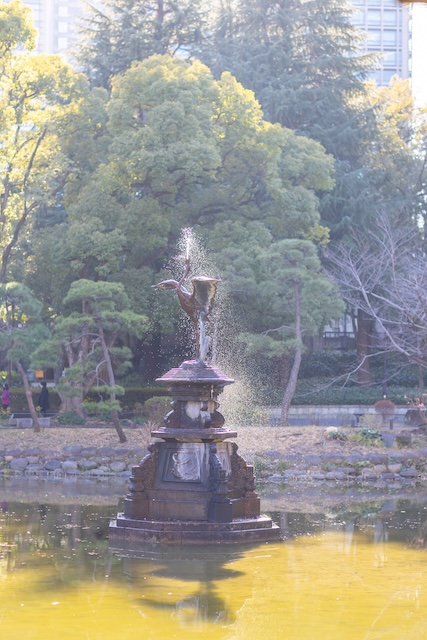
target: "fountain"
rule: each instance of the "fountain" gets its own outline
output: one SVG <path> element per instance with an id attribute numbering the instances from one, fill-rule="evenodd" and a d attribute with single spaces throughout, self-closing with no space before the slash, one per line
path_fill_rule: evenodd
<path id="1" fill-rule="evenodd" d="M 175 545 L 261 542 L 280 540 L 280 528 L 268 517 L 260 514 L 260 500 L 255 491 L 253 469 L 237 452 L 237 443 L 226 441 L 237 436 L 236 432 L 228 429 L 219 408 L 218 396 L 226 386 L 235 382 L 217 368 L 205 362 L 211 340 L 207 334 L 207 325 L 212 309 L 219 279 L 205 276 L 193 277 L 191 281 L 193 289 L 191 293 L 183 286 L 191 271 L 190 256 L 185 256 L 185 272 L 180 280 L 163 280 L 154 288 L 175 290 L 182 308 L 194 324 L 196 339 L 196 359 L 184 362 L 177 368 L 173 368 L 156 381 L 168 387 L 172 394 L 171 411 L 165 416 L 163 426 L 152 431 L 152 436 L 159 440 L 149 445 L 149 453 L 132 471 L 129 494 L 125 497 L 124 510 L 109 525 L 109 540 L 113 546 L 136 542 Z"/>

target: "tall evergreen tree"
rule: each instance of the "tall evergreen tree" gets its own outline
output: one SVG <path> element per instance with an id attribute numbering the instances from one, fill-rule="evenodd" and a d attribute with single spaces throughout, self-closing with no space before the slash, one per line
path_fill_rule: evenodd
<path id="1" fill-rule="evenodd" d="M 78 57 L 81 67 L 89 77 L 93 85 L 110 88 L 112 76 L 125 73 L 134 61 L 141 61 L 154 54 L 187 55 L 189 51 L 201 38 L 202 31 L 206 18 L 207 9 L 202 0 L 105 0 L 100 8 L 89 4 L 89 15 L 85 20 L 81 30 L 83 38 Z"/>
<path id="2" fill-rule="evenodd" d="M 321 204 L 322 219 L 331 229 L 332 235 L 342 235 L 350 223 L 357 221 L 366 211 L 366 194 L 359 182 L 366 180 L 363 159 L 366 149 L 373 137 L 374 118 L 372 109 L 363 100 L 366 91 L 364 82 L 374 60 L 369 56 L 360 54 L 358 48 L 360 36 L 350 22 L 351 9 L 340 0 L 221 0 L 211 38 L 200 48 L 200 55 L 218 77 L 224 70 L 230 70 L 244 86 L 253 90 L 263 109 L 267 119 L 319 141 L 335 158 L 336 186 L 333 192 L 325 196 Z"/>
<path id="3" fill-rule="evenodd" d="M 361 136 L 354 137 L 354 130 L 363 123 L 363 115 L 348 99 L 365 91 L 363 83 L 373 63 L 369 56 L 357 54 L 361 37 L 350 22 L 351 9 L 340 0 L 229 0 L 222 2 L 211 37 L 201 49 L 201 54 L 216 76 L 228 69 L 247 88 L 252 89 L 262 106 L 267 119 L 319 140 L 327 150 L 335 155 L 352 154 Z"/>

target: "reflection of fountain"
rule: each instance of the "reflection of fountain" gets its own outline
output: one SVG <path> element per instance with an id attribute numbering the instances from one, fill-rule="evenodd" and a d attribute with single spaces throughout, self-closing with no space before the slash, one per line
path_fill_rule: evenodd
<path id="1" fill-rule="evenodd" d="M 204 363 L 210 342 L 206 334 L 206 323 L 212 309 L 218 278 L 200 277 L 192 278 L 193 290 L 191 294 L 182 286 L 190 271 L 190 261 L 187 255 L 185 273 L 181 281 L 165 280 L 155 287 L 176 290 L 181 305 L 196 327 L 197 341 L 197 360 L 187 361 L 159 378 L 158 382 L 168 386 L 172 395 L 172 410 L 165 416 L 163 426 L 151 433 L 162 441 L 149 445 L 149 455 L 137 466 L 133 467 L 129 493 L 125 500 L 125 509 L 110 525 L 110 539 L 113 543 L 134 540 L 179 544 L 192 543 L 230 543 L 277 540 L 280 536 L 280 529 L 267 517 L 260 514 L 260 501 L 255 491 L 253 469 L 237 452 L 237 444 L 225 441 L 238 435 L 224 427 L 224 418 L 218 410 L 218 397 L 225 387 L 235 382 L 218 369 Z"/>
<path id="2" fill-rule="evenodd" d="M 143 593 L 143 603 L 145 607 L 169 612 L 178 626 L 187 630 L 202 631 L 208 629 L 210 624 L 229 625 L 235 623 L 235 607 L 230 607 L 229 597 L 221 595 L 226 591 L 221 587 L 221 582 L 241 578 L 243 574 L 235 569 L 225 566 L 225 562 L 234 562 L 242 556 L 233 549 L 233 553 L 215 553 L 215 550 L 203 547 L 203 554 L 195 554 L 190 548 L 180 553 L 173 547 L 173 554 L 154 557 L 139 557 L 127 552 L 123 557 L 123 571 L 132 584 L 134 590 Z M 245 599 L 251 595 L 251 591 L 242 593 L 239 589 L 239 604 L 243 605 Z"/>

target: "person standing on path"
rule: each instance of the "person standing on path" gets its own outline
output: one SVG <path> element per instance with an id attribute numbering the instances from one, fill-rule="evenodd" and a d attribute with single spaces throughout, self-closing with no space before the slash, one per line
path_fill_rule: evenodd
<path id="1" fill-rule="evenodd" d="M 10 405 L 11 399 L 8 385 L 6 382 L 3 386 L 1 401 L 2 401 L 2 408 L 4 411 L 8 411 Z"/>
<path id="2" fill-rule="evenodd" d="M 41 413 L 45 416 L 47 411 L 49 408 L 49 393 L 48 391 L 46 382 L 42 382 L 41 385 L 42 388 L 39 397 L 38 401 L 38 405 L 41 409 Z"/>

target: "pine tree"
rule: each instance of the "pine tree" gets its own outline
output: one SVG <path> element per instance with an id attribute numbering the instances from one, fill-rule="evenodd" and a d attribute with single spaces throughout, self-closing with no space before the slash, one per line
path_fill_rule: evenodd
<path id="1" fill-rule="evenodd" d="M 355 127 L 357 111 L 349 102 L 350 97 L 364 93 L 364 82 L 371 67 L 372 57 L 358 54 L 360 36 L 350 22 L 350 9 L 340 0 L 235 0 L 223 7 L 209 45 L 203 49 L 206 61 L 217 76 L 225 69 L 230 70 L 244 86 L 253 90 L 263 107 L 267 119 L 319 140 L 332 153 L 332 139 L 338 136 L 344 123 L 346 129 Z M 349 122 L 349 114 L 354 120 Z"/>
<path id="2" fill-rule="evenodd" d="M 81 28 L 82 40 L 78 58 L 83 70 L 89 77 L 93 85 L 110 88 L 111 78 L 115 75 L 124 73 L 134 61 L 141 61 L 155 54 L 187 55 L 190 48 L 200 40 L 206 13 L 202 0 L 182 0 L 178 2 L 169 0 L 105 0 L 100 8 L 89 5 L 89 14 Z"/>

